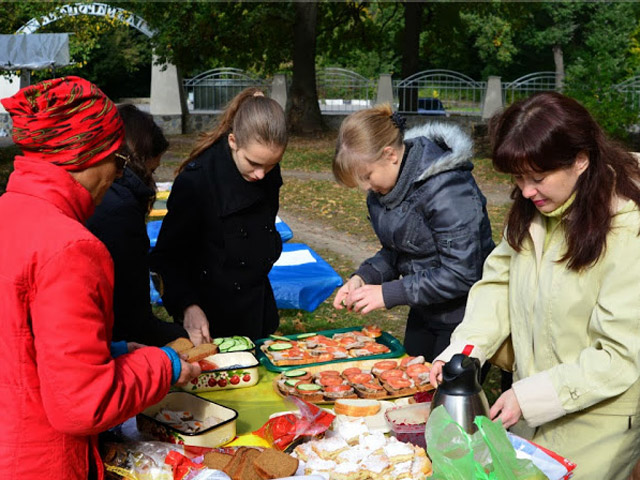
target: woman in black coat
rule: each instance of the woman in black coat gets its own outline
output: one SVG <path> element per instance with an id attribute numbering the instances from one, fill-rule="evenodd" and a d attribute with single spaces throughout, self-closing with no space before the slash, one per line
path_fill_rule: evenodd
<path id="1" fill-rule="evenodd" d="M 152 254 L 152 270 L 160 274 L 163 281 L 163 303 L 175 319 L 182 320 L 192 342 L 197 345 L 218 336 L 245 335 L 253 339 L 264 337 L 276 330 L 280 321 L 268 274 L 282 250 L 281 239 L 275 227 L 275 219 L 279 205 L 279 189 L 282 183 L 279 165 L 287 142 L 286 124 L 282 108 L 273 100 L 266 98 L 258 89 L 248 88 L 234 98 L 214 130 L 203 134 L 191 155 L 181 166 L 167 203 L 168 210 Z"/>
<path id="2" fill-rule="evenodd" d="M 124 123 L 128 161 L 122 177 L 115 180 L 91 218 L 87 221 L 87 226 L 107 247 L 113 259 L 115 272 L 113 341 L 125 340 L 149 345 L 162 346 L 178 337 L 187 335 L 181 325 L 162 321 L 153 315 L 150 300 L 149 269 L 149 242 L 145 221 L 155 197 L 155 185 L 152 174 L 159 164 L 162 155 L 169 146 L 163 134 L 150 115 L 137 109 L 134 105 L 120 105 L 118 109 Z"/>

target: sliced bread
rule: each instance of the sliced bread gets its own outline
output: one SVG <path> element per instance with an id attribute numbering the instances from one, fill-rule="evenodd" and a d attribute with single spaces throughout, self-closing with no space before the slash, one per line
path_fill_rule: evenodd
<path id="1" fill-rule="evenodd" d="M 194 348 L 194 344 L 187 338 L 183 337 L 180 337 L 166 344 L 167 347 L 170 347 L 175 350 L 178 354 L 183 353 L 192 348 Z"/>
<path id="2" fill-rule="evenodd" d="M 233 455 L 228 454 L 216 451 L 212 451 L 205 454 L 203 462 L 207 467 L 213 469 L 222 471 L 229 464 L 233 458 Z"/>
<path id="3" fill-rule="evenodd" d="M 336 414 L 346 415 L 356 417 L 363 417 L 377 414 L 380 410 L 381 404 L 378 400 L 368 399 L 336 399 L 334 406 L 334 410 Z"/>
<path id="4" fill-rule="evenodd" d="M 249 448 L 244 454 L 238 470 L 232 480 L 261 480 L 261 478 L 256 471 L 254 467 L 253 463 L 256 457 L 260 455 L 260 451 L 254 448 Z"/>
<path id="5" fill-rule="evenodd" d="M 262 479 L 274 479 L 292 476 L 296 473 L 298 466 L 298 459 L 278 450 L 272 448 L 268 448 L 261 452 L 254 460 L 253 464 L 256 471 Z"/>
<path id="6" fill-rule="evenodd" d="M 187 356 L 186 361 L 191 363 L 200 361 L 207 357 L 216 353 L 218 349 L 216 344 L 208 343 L 206 344 L 201 344 L 188 350 L 183 353 Z"/>

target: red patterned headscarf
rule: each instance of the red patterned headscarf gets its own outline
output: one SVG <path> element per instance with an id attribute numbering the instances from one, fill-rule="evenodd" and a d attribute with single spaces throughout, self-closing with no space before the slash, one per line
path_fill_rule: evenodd
<path id="1" fill-rule="evenodd" d="M 13 141 L 22 151 L 26 158 L 46 161 L 60 166 L 70 171 L 82 170 L 101 161 L 120 147 L 124 138 L 124 127 L 115 105 L 99 88 L 90 82 L 79 77 L 71 76 L 44 81 L 22 89 L 13 96 L 1 100 L 2 104 L 11 115 L 13 123 Z"/>

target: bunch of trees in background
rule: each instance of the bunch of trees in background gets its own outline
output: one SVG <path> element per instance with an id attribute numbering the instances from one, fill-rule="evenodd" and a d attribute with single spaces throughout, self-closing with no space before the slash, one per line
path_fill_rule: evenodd
<path id="1" fill-rule="evenodd" d="M 314 2 L 114 2 L 143 18 L 158 33 L 151 39 L 117 22 L 91 17 L 70 17 L 51 24 L 39 32 L 73 31 L 71 47 L 75 65 L 59 73 L 81 75 L 96 82 L 110 95 L 117 98 L 148 95 L 152 48 L 160 61 L 172 61 L 186 78 L 216 67 L 237 67 L 264 77 L 283 72 L 292 76 L 290 118 L 298 130 L 318 129 L 321 123 L 315 87 L 315 67 L 335 66 L 348 68 L 372 79 L 385 72 L 401 79 L 424 69 L 448 69 L 458 71 L 480 81 L 497 74 L 508 82 L 531 72 L 555 70 L 564 81 L 564 91 L 582 101 L 611 133 L 622 136 L 627 125 L 636 123 L 638 112 L 624 103 L 621 95 L 610 87 L 640 72 L 640 4 L 621 2 L 467 2 L 380 2 L 374 1 Z M 3 2 L 1 8 L 0 33 L 12 33 L 30 19 L 47 13 L 69 2 L 52 1 L 48 2 Z"/>

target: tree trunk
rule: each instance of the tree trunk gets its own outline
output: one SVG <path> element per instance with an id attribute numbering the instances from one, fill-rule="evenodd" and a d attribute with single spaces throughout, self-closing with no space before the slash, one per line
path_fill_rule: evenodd
<path id="1" fill-rule="evenodd" d="M 555 66 L 556 75 L 555 86 L 557 91 L 562 91 L 564 80 L 565 75 L 563 57 L 563 51 L 561 45 L 553 45 L 553 54 Z"/>
<path id="2" fill-rule="evenodd" d="M 311 133 L 321 131 L 323 127 L 323 121 L 318 102 L 315 65 L 316 49 L 316 28 L 318 4 L 314 2 L 308 2 L 296 1 L 295 6 L 294 42 L 293 49 L 293 71 L 292 82 L 287 104 L 287 120 L 291 133 Z"/>
<path id="3" fill-rule="evenodd" d="M 401 77 L 405 79 L 418 72 L 419 64 L 419 41 L 421 30 L 423 4 L 416 2 L 404 2 L 404 29 L 402 49 L 402 56 Z M 400 111 L 411 112 L 417 111 L 418 105 L 418 86 L 409 86 L 399 90 L 399 95 Z"/>

